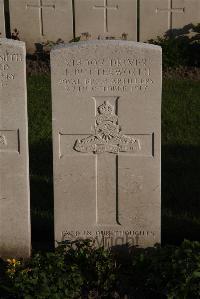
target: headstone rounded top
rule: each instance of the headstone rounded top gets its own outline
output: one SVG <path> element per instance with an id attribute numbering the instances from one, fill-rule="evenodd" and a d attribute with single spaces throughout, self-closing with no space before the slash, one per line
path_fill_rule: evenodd
<path id="1" fill-rule="evenodd" d="M 11 39 L 4 38 L 0 38 L 0 45 L 6 45 L 15 46 L 15 47 L 17 46 L 25 49 L 25 42 Z"/>
<path id="2" fill-rule="evenodd" d="M 64 44 L 56 45 L 56 46 L 52 48 L 51 52 L 52 54 L 56 51 L 60 51 L 64 49 L 73 48 L 79 48 L 92 47 L 92 46 L 96 47 L 100 46 L 101 47 L 105 46 L 106 47 L 113 47 L 111 46 L 117 47 L 115 46 L 121 47 L 125 47 L 123 46 L 129 47 L 145 49 L 150 49 L 155 50 L 162 51 L 162 48 L 159 46 L 146 43 L 141 43 L 132 41 L 116 40 L 92 40 L 90 41 L 85 41 L 75 42 Z"/>

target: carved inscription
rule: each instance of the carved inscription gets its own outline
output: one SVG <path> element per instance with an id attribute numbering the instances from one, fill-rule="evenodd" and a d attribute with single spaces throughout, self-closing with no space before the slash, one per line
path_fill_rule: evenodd
<path id="1" fill-rule="evenodd" d="M 0 143 L 2 146 L 6 146 L 7 145 L 7 141 L 5 135 L 1 134 L 3 135 L 0 135 Z"/>
<path id="2" fill-rule="evenodd" d="M 107 58 L 86 60 L 78 59 L 67 59 L 62 63 L 65 63 L 65 77 L 60 80 L 59 84 L 65 87 L 66 91 L 72 93 L 95 92 L 115 92 L 128 93 L 136 91 L 134 90 L 144 91 L 148 89 L 154 82 L 151 75 L 150 61 L 136 57 L 135 59 L 119 59 Z"/>
<path id="3" fill-rule="evenodd" d="M 11 152 L 20 153 L 20 144 L 19 140 L 20 138 L 19 134 L 19 130 L 0 130 L 0 152 Z"/>
<path id="4" fill-rule="evenodd" d="M 105 103 L 98 107 L 98 114 L 96 118 L 95 130 L 95 134 L 87 137 L 81 140 L 78 139 L 75 144 L 74 149 L 79 152 L 92 152 L 97 154 L 107 152 L 117 154 L 120 152 L 135 152 L 140 150 L 140 145 L 139 141 L 131 137 L 122 134 L 120 126 L 118 124 L 118 116 L 114 112 L 114 107 L 107 101 L 103 102 Z"/>
<path id="5" fill-rule="evenodd" d="M 100 246 L 109 247 L 125 244 L 127 244 L 130 246 L 139 246 L 141 242 L 142 239 L 152 238 L 156 238 L 156 233 L 154 231 L 136 230 L 94 230 L 96 231 L 90 230 L 67 230 L 62 232 L 62 241 L 70 240 L 74 240 L 76 238 L 88 238 L 93 239 L 97 246 L 100 247 Z"/>
<path id="6" fill-rule="evenodd" d="M 23 60 L 23 58 L 21 54 L 15 53 L 9 53 L 9 51 L 5 51 L 5 53 L 1 53 L 0 56 L 0 88 L 4 88 L 4 87 L 8 86 L 8 84 L 16 79 L 16 75 L 14 71 L 13 73 L 12 66 L 13 65 L 15 65 L 17 63 L 21 63 Z"/>

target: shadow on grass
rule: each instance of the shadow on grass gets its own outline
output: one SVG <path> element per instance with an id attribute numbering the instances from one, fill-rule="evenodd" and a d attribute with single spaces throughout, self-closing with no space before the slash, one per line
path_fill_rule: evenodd
<path id="1" fill-rule="evenodd" d="M 31 173 L 30 178 L 31 200 L 31 207 L 32 229 L 32 242 L 33 250 L 48 250 L 54 248 L 54 232 L 53 209 L 54 208 L 53 201 L 53 163 L 52 144 L 51 140 L 47 141 L 45 140 L 30 146 L 30 169 Z"/>
<path id="2" fill-rule="evenodd" d="M 200 162 L 199 147 L 178 145 L 176 146 L 163 146 L 162 149 L 162 244 L 180 244 L 185 238 L 191 240 L 196 240 L 200 241 L 200 187 L 199 181 L 200 173 Z M 53 198 L 53 166 L 52 143 L 50 139 L 49 141 L 41 142 L 30 146 L 31 191 L 32 230 L 32 242 L 34 250 L 48 250 L 53 248 L 54 244 Z"/>
<path id="3" fill-rule="evenodd" d="M 190 240 L 196 240 L 200 241 L 200 186 L 199 182 L 200 174 L 200 148 L 196 146 L 173 145 L 175 146 L 163 146 L 162 149 L 162 238 L 163 244 L 180 244 L 183 239 L 186 238 Z"/>

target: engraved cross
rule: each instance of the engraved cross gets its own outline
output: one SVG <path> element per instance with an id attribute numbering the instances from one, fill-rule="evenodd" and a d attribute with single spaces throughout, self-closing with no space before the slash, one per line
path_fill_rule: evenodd
<path id="1" fill-rule="evenodd" d="M 173 0 L 169 0 L 168 3 L 168 8 L 156 8 L 156 13 L 163 12 L 167 12 L 168 14 L 168 29 L 172 29 L 172 22 L 173 14 L 176 13 L 185 13 L 185 9 L 184 7 L 182 8 L 173 8 Z"/>
<path id="2" fill-rule="evenodd" d="M 118 5 L 114 6 L 108 6 L 108 0 L 104 0 L 104 5 L 100 6 L 101 5 L 96 5 L 92 8 L 95 9 L 103 9 L 104 11 L 104 33 L 107 33 L 108 31 L 108 10 L 118 10 L 119 6 L 118 8 Z"/>
<path id="3" fill-rule="evenodd" d="M 46 35 L 44 33 L 44 24 L 43 13 L 43 9 L 54 9 L 55 11 L 55 4 L 43 4 L 43 0 L 39 0 L 39 3 L 41 4 L 27 4 L 26 7 L 28 9 L 33 9 L 35 8 L 39 10 L 40 18 L 40 27 L 41 34 L 42 36 Z"/>
<path id="4" fill-rule="evenodd" d="M 62 158 L 64 149 L 63 145 L 70 147 L 72 151 L 78 155 L 92 155 L 95 159 L 95 175 L 96 193 L 95 197 L 96 205 L 96 224 L 101 225 L 120 225 L 118 189 L 118 178 L 119 172 L 120 156 L 126 157 L 137 156 L 143 154 L 141 147 L 141 138 L 153 138 L 151 134 L 140 134 L 129 132 L 127 136 L 123 132 L 123 127 L 121 130 L 118 114 L 118 103 L 119 97 L 93 97 L 95 105 L 95 115 L 94 134 L 70 134 L 60 133 L 60 158 Z M 61 141 L 63 140 L 68 140 L 67 143 Z"/>

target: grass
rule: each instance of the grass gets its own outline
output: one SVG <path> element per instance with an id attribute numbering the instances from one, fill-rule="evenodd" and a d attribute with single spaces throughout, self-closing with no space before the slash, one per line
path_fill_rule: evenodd
<path id="1" fill-rule="evenodd" d="M 185 238 L 192 240 L 200 240 L 200 186 L 199 182 L 200 172 L 200 136 L 199 131 L 200 109 L 199 105 L 200 101 L 200 86 L 199 82 L 187 80 L 181 80 L 177 81 L 168 79 L 163 81 L 162 128 L 162 243 L 178 244 Z M 50 79 L 48 76 L 32 76 L 28 78 L 28 102 L 29 124 L 30 162 L 31 186 L 32 233 L 33 249 L 50 249 L 53 245 L 53 192 L 52 165 L 53 161 L 52 150 L 51 121 L 51 102 Z"/>
<path id="2" fill-rule="evenodd" d="M 34 249 L 48 249 L 53 247 L 53 184 L 53 164 L 51 121 L 51 101 L 50 78 L 46 76 L 33 76 L 28 78 L 28 105 L 29 127 L 30 166 L 30 178 L 31 200 L 32 226 L 32 244 Z"/>
<path id="3" fill-rule="evenodd" d="M 199 183 L 200 171 L 200 138 L 199 129 L 200 111 L 199 107 L 200 99 L 200 86 L 199 82 L 184 80 L 177 81 L 175 80 L 165 80 L 163 88 L 162 123 L 162 217 L 162 233 L 163 243 L 179 243 L 185 238 L 192 240 L 200 240 L 200 187 Z"/>

